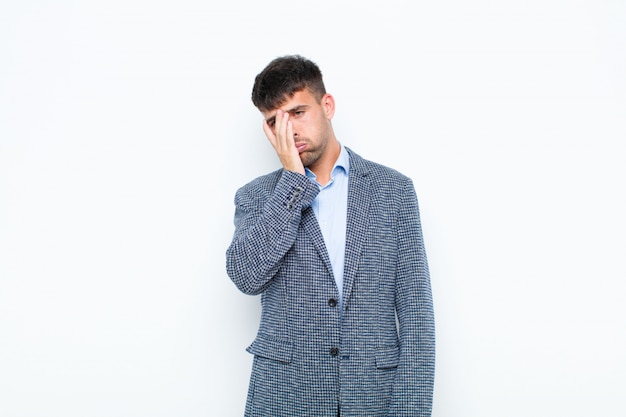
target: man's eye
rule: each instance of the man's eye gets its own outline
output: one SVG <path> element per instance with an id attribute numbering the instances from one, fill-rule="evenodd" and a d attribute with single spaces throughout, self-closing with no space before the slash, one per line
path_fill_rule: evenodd
<path id="1" fill-rule="evenodd" d="M 295 116 L 300 116 L 304 114 L 304 111 L 300 110 L 298 111 L 296 111 L 292 114 Z"/>

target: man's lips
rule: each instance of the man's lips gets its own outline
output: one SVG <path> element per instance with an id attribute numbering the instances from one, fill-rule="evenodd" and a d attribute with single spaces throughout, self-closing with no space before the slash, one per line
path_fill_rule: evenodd
<path id="1" fill-rule="evenodd" d="M 295 145 L 299 153 L 303 152 L 306 149 L 307 145 L 306 143 L 302 142 L 298 143 L 295 144 Z"/>

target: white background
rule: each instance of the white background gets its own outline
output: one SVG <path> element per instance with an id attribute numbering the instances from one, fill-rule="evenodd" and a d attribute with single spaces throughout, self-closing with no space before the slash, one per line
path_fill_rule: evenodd
<path id="1" fill-rule="evenodd" d="M 365 157 L 391 166 L 412 177 L 419 197 L 432 281 L 437 323 L 437 366 L 434 417 L 622 417 L 626 415 L 626 316 L 625 277 L 626 3 L 618 0 L 434 1 L 273 2 L 249 1 L 20 1 L 0 0 L 0 417 L 159 417 L 242 416 L 252 357 L 243 350 L 255 336 L 260 300 L 239 293 L 225 274 L 225 251 L 232 235 L 233 197 L 237 187 L 279 165 L 262 132 L 260 115 L 249 100 L 253 77 L 275 56 L 297 52 L 318 62 L 337 104 L 334 125 L 340 141 Z"/>

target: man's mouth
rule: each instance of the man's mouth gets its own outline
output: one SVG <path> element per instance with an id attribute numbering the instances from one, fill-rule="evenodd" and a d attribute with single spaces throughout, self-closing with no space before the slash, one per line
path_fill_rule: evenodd
<path id="1" fill-rule="evenodd" d="M 300 143 L 296 143 L 295 145 L 299 153 L 303 152 L 306 148 L 307 146 L 307 144 L 303 142 L 298 142 Z"/>

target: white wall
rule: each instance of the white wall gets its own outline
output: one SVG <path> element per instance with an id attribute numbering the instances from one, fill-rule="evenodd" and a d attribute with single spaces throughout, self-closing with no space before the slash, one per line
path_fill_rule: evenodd
<path id="1" fill-rule="evenodd" d="M 233 192 L 248 180 L 279 165 L 260 128 L 261 118 L 249 100 L 253 77 L 271 58 L 287 53 L 300 53 L 319 63 L 338 105 L 334 125 L 341 141 L 364 156 L 397 168 L 414 179 L 420 201 L 433 286 L 438 340 L 434 417 L 624 417 L 626 384 L 625 257 L 626 7 L 624 2 L 601 0 L 462 1 L 240 2 L 118 0 L 114 1 L 0 1 L 0 417 L 186 417 L 242 415 L 252 359 L 244 350 L 256 333 L 259 299 L 239 294 L 224 272 L 224 253 L 232 234 Z"/>

